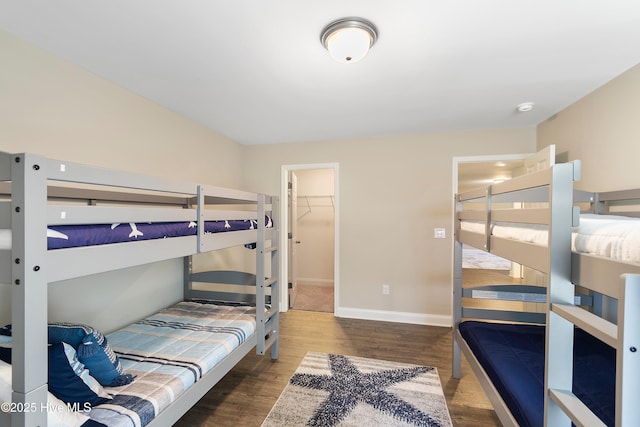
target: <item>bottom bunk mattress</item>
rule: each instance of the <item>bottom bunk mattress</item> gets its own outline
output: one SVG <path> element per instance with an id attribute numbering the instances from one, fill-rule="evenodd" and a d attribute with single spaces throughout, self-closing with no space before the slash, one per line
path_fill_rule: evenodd
<path id="1" fill-rule="evenodd" d="M 521 426 L 542 426 L 544 413 L 545 326 L 500 324 L 474 321 L 464 321 L 459 326 L 459 331 L 497 390 L 513 416 Z M 577 396 L 608 426 L 613 426 L 615 419 L 615 365 L 616 353 L 614 349 L 580 329 L 576 329 L 574 341 L 574 374 L 573 393 Z"/>
<path id="2" fill-rule="evenodd" d="M 105 387 L 106 392 L 112 394 L 114 398 L 92 408 L 89 414 L 91 419 L 109 426 L 137 427 L 146 425 L 158 414 L 245 341 L 253 338 L 255 331 L 255 307 L 235 304 L 201 302 L 182 302 L 127 327 L 107 335 L 109 344 L 119 359 L 125 372 L 136 377 L 130 384 L 120 387 Z"/>

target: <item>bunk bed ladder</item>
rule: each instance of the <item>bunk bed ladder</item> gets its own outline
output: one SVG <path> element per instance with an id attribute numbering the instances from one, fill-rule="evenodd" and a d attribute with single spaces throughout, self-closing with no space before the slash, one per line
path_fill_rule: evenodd
<path id="1" fill-rule="evenodd" d="M 256 317 L 257 337 L 256 354 L 263 355 L 271 348 L 271 357 L 274 361 L 278 358 L 279 346 L 279 294 L 280 290 L 279 263 L 279 238 L 278 227 L 279 219 L 277 198 L 258 194 L 258 218 L 265 218 L 265 214 L 270 211 L 273 224 L 272 228 L 267 228 L 263 220 L 258 221 L 258 237 L 256 247 Z M 267 272 L 267 264 L 271 268 Z M 268 204 L 271 209 L 266 209 Z M 265 245 L 270 241 L 270 246 Z M 267 304 L 267 298 L 269 298 L 269 304 Z M 266 263 L 269 258 L 269 264 Z"/>
<path id="2" fill-rule="evenodd" d="M 558 314 L 552 307 L 561 304 L 574 307 L 575 301 L 575 287 L 571 281 L 571 236 L 573 221 L 573 182 L 579 172 L 574 169 L 574 164 L 557 164 L 551 171 L 549 190 L 549 206 L 550 212 L 548 238 L 548 295 L 545 360 L 545 371 L 544 422 L 546 426 L 570 427 L 571 423 L 562 400 L 555 400 L 559 393 L 571 392 L 573 380 L 573 339 L 574 325 Z"/>
<path id="3" fill-rule="evenodd" d="M 640 313 L 637 309 L 640 305 L 640 274 L 629 274 L 624 276 L 624 283 L 622 289 L 622 296 L 618 302 L 618 326 L 618 339 L 616 369 L 616 421 L 620 426 L 627 425 L 640 425 L 640 408 L 637 399 L 640 394 L 640 384 L 638 380 L 640 376 L 640 330 L 638 326 L 640 322 Z"/>
<path id="4" fill-rule="evenodd" d="M 638 351 L 640 340 L 640 330 L 636 327 L 640 321 L 640 314 L 637 309 L 640 304 L 640 275 L 629 274 L 624 276 L 618 303 L 618 314 L 617 325 L 605 320 L 594 314 L 574 306 L 563 304 L 552 304 L 553 312 L 607 344 L 616 349 L 616 426 L 632 426 L 640 425 L 640 408 L 637 403 L 637 397 L 640 393 L 640 384 L 637 379 L 640 378 L 640 355 Z M 552 400 L 563 409 L 576 425 L 593 426 L 604 426 L 605 424 L 574 395 L 571 391 L 550 389 L 549 393 Z"/>

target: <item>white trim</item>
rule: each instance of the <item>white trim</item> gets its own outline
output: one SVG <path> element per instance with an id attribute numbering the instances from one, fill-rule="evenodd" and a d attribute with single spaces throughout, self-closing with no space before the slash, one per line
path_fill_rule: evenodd
<path id="1" fill-rule="evenodd" d="M 339 208 L 339 163 L 316 163 L 314 164 L 305 164 L 283 165 L 281 167 L 280 215 L 281 219 L 280 230 L 280 263 L 281 277 L 279 282 L 283 284 L 280 288 L 280 310 L 284 312 L 288 310 L 288 200 L 288 175 L 289 171 L 301 170 L 324 169 L 333 169 L 334 173 L 334 281 L 334 307 L 339 307 Z"/>
<path id="2" fill-rule="evenodd" d="M 336 317 L 350 318 L 368 320 L 383 321 L 401 323 L 425 325 L 443 327 L 451 327 L 452 323 L 452 315 L 432 315 L 420 313 L 398 312 L 393 311 L 373 310 L 355 308 L 337 307 L 335 313 Z"/>

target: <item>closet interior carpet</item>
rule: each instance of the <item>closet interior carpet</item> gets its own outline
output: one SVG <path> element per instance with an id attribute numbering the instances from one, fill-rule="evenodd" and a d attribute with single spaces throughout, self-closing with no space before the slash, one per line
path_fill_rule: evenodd
<path id="1" fill-rule="evenodd" d="M 296 293 L 294 301 L 293 309 L 298 310 L 334 313 L 334 289 L 333 285 L 319 285 L 297 284 L 296 287 Z"/>

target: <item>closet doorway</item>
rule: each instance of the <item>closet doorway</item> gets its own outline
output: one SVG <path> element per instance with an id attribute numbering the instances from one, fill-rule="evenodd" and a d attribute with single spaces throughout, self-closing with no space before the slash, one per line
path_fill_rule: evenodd
<path id="1" fill-rule="evenodd" d="M 337 165 L 311 164 L 283 166 L 283 183 L 286 182 L 286 204 L 280 204 L 287 209 L 281 217 L 286 218 L 281 225 L 284 232 L 286 252 L 282 257 L 287 266 L 280 271 L 287 271 L 287 280 L 282 282 L 287 284 L 286 295 L 282 295 L 281 308 L 334 313 L 337 302 L 337 235 L 338 231 L 337 216 Z"/>

